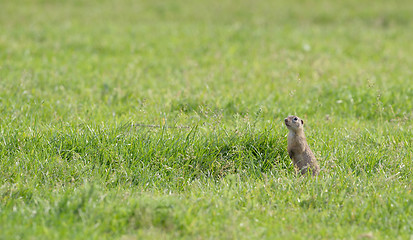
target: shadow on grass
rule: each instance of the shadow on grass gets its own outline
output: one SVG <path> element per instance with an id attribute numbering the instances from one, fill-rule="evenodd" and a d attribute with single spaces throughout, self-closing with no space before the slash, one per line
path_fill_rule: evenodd
<path id="1" fill-rule="evenodd" d="M 25 144 L 21 144 L 18 151 L 10 154 L 17 154 L 27 159 L 27 168 L 31 168 L 31 174 L 35 174 L 41 170 L 50 172 L 44 177 L 59 178 L 58 174 L 51 174 L 55 171 L 79 177 L 87 175 L 98 175 L 106 181 L 111 179 L 115 182 L 142 182 L 143 178 L 151 179 L 163 177 L 163 181 L 182 179 L 191 180 L 201 177 L 210 177 L 217 179 L 231 173 L 254 175 L 259 177 L 264 173 L 275 169 L 290 168 L 290 162 L 287 156 L 285 137 L 280 134 L 270 127 L 262 130 L 252 128 L 248 126 L 231 130 L 227 130 L 223 128 L 213 130 L 195 127 L 191 129 L 160 128 L 153 128 L 126 126 L 110 128 L 81 125 L 75 128 L 68 128 L 56 133 L 35 137 L 28 137 L 24 140 Z M 11 171 L 20 171 L 16 168 Z M 65 178 L 71 179 L 70 175 Z"/>

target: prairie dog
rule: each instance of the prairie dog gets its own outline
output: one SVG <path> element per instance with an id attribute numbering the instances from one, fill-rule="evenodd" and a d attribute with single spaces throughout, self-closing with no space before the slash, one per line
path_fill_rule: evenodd
<path id="1" fill-rule="evenodd" d="M 285 120 L 285 124 L 289 131 L 288 138 L 287 137 L 288 145 L 288 153 L 297 171 L 303 175 L 310 171 L 311 171 L 313 175 L 318 175 L 320 171 L 320 168 L 316 159 L 313 153 L 309 147 L 307 143 L 303 128 L 304 122 L 303 120 L 296 116 L 288 116 Z"/>

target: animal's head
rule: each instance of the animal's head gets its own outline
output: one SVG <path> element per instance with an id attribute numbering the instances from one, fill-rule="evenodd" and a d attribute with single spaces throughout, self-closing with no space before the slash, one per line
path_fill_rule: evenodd
<path id="1" fill-rule="evenodd" d="M 285 118 L 285 124 L 289 130 L 297 131 L 298 129 L 302 129 L 304 124 L 304 121 L 298 117 L 296 116 L 287 116 L 289 117 Z"/>

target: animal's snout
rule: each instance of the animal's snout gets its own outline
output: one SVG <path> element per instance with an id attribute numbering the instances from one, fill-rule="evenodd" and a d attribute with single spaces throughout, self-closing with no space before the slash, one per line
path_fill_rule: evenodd
<path id="1" fill-rule="evenodd" d="M 288 121 L 288 119 L 286 117 L 284 121 L 287 123 Z"/>

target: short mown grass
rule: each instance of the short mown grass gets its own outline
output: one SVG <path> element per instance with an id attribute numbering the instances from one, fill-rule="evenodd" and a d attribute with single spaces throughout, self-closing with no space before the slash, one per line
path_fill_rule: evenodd
<path id="1" fill-rule="evenodd" d="M 413 237 L 413 196 L 412 191 L 413 143 L 412 30 L 413 4 L 408 1 L 346 1 L 341 3 L 328 1 L 224 1 L 213 3 L 205 1 L 95 1 L 18 0 L 0 3 L 0 239 L 356 239 L 408 239 Z M 286 130 L 282 120 L 291 113 L 303 117 L 308 141 L 323 170 L 317 178 L 296 176 L 287 152 Z"/>

